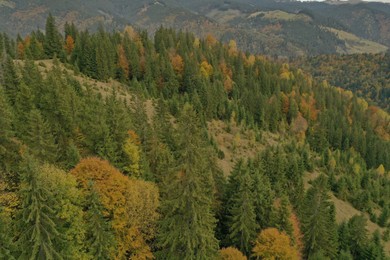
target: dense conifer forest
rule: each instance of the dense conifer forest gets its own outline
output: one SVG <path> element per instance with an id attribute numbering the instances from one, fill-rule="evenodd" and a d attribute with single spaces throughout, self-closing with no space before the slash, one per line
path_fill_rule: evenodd
<path id="1" fill-rule="evenodd" d="M 201 40 L 192 34 L 161 27 L 151 39 L 146 31 L 127 27 L 122 31 L 107 32 L 102 27 L 95 33 L 79 30 L 72 24 L 66 24 L 63 33 L 56 28 L 52 15 L 47 18 L 45 33 L 33 31 L 27 36 L 14 39 L 1 33 L 0 43 L 0 259 L 385 259 L 389 257 L 390 223 L 390 118 L 386 112 L 350 92 L 332 86 L 291 65 L 278 63 L 263 56 L 240 52 L 234 40 L 222 45 L 211 34 Z M 349 203 L 362 213 L 343 221 L 337 221 L 335 199 Z M 227 151 L 209 129 L 212 122 L 221 122 L 221 132 L 235 136 Z M 248 147 L 261 147 L 254 153 L 242 153 L 244 138 L 248 138 Z M 220 167 L 223 162 L 232 164 L 231 169 Z M 369 229 L 368 224 L 378 226 L 377 230 Z M 234 155 L 227 161 L 228 151 Z"/>

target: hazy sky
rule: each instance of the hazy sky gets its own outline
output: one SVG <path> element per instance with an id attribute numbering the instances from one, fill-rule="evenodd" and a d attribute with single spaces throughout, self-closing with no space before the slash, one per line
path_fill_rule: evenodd
<path id="1" fill-rule="evenodd" d="M 365 0 L 363 1 L 370 2 L 379 2 L 390 3 L 390 0 Z M 325 1 L 323 0 L 298 0 L 301 1 Z"/>

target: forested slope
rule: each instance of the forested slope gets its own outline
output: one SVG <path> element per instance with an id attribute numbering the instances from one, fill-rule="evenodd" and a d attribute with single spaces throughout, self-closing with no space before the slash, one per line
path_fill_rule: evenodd
<path id="1" fill-rule="evenodd" d="M 352 91 L 361 97 L 363 97 L 372 104 L 376 105 L 389 112 L 390 108 L 390 52 L 383 54 L 365 54 L 343 55 L 322 55 L 298 60 L 295 64 L 306 70 L 317 79 L 322 80 L 326 80 L 331 84 Z"/>
<path id="2" fill-rule="evenodd" d="M 108 33 L 101 29 L 92 34 L 68 24 L 62 36 L 54 25 L 54 19 L 49 15 L 45 33 L 33 31 L 24 39 L 13 40 L 4 33 L 1 38 L 0 139 L 0 258 L 59 259 L 197 259 L 261 257 L 267 256 L 317 259 L 327 257 L 333 259 L 385 259 L 383 243 L 389 239 L 389 176 L 390 162 L 389 117 L 387 113 L 348 92 L 318 81 L 298 69 L 239 51 L 233 40 L 225 46 L 210 36 L 199 40 L 191 34 L 160 28 L 152 39 L 143 31 L 136 31 L 128 26 L 125 31 Z M 340 199 L 350 202 L 356 208 L 366 213 L 383 228 L 372 235 L 366 229 L 365 216 L 355 216 L 340 225 L 336 223 L 336 210 L 330 195 L 331 190 Z M 305 176 L 320 172 L 311 183 L 312 188 L 304 189 Z M 227 167 L 220 167 L 226 158 L 230 158 Z M 225 141 L 217 138 L 223 134 Z"/>

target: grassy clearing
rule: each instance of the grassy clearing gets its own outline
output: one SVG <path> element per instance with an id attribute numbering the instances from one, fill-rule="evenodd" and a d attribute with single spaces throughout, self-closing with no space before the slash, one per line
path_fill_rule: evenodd
<path id="1" fill-rule="evenodd" d="M 346 45 L 346 49 L 344 50 L 339 50 L 340 53 L 354 54 L 355 53 L 382 53 L 387 51 L 388 49 L 389 48 L 381 44 L 368 40 L 359 37 L 355 35 L 354 34 L 328 27 L 322 27 L 325 29 L 333 33 L 340 39 L 344 41 Z"/>

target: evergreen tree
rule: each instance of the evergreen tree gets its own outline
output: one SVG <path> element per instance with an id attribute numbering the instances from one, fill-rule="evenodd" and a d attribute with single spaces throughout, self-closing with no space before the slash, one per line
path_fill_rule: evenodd
<path id="1" fill-rule="evenodd" d="M 87 204 L 87 210 L 86 217 L 88 233 L 87 240 L 88 248 L 89 252 L 94 258 L 99 260 L 110 259 L 110 257 L 114 247 L 114 237 L 111 228 L 109 224 L 105 219 L 102 213 L 103 211 L 103 207 L 99 199 L 99 195 L 94 188 L 92 183 L 90 183 L 86 200 Z"/>
<path id="2" fill-rule="evenodd" d="M 63 57 L 63 53 L 62 46 L 61 36 L 57 29 L 55 24 L 55 20 L 51 13 L 50 13 L 46 21 L 45 34 L 44 45 L 43 45 L 45 53 L 48 58 L 52 58 L 55 54 L 59 57 Z"/>
<path id="3" fill-rule="evenodd" d="M 4 91 L 7 96 L 9 101 L 12 106 L 16 103 L 16 97 L 19 90 L 20 82 L 20 80 L 16 72 L 16 69 L 13 61 L 11 57 L 9 56 L 5 56 L 4 59 L 1 64 L 2 73 L 0 74 L 1 76 L 1 82 L 4 87 Z"/>
<path id="4" fill-rule="evenodd" d="M 230 209 L 230 214 L 231 218 L 230 223 L 230 234 L 229 236 L 234 245 L 241 251 L 247 255 L 249 255 L 251 250 L 251 245 L 256 237 L 258 227 L 256 222 L 256 218 L 253 193 L 253 181 L 250 175 L 249 169 L 245 168 L 238 176 L 237 181 L 238 188 L 235 194 L 232 195 L 231 201 L 232 205 L 229 205 Z"/>
<path id="5" fill-rule="evenodd" d="M 252 170 L 252 177 L 254 181 L 253 193 L 254 197 L 254 201 L 256 217 L 256 221 L 262 229 L 273 226 L 273 217 L 274 211 L 273 207 L 274 199 L 274 193 L 271 187 L 270 181 L 267 175 L 265 175 L 264 170 L 263 162 L 261 158 L 260 158 L 255 161 L 254 165 L 251 166 Z"/>
<path id="6" fill-rule="evenodd" d="M 0 133 L 0 156 L 6 152 L 6 147 L 4 147 L 5 143 L 13 136 L 13 131 L 12 127 L 13 119 L 13 115 L 10 107 L 5 97 L 3 89 L 1 85 L 0 86 L 0 126 L 1 124 Z"/>
<path id="7" fill-rule="evenodd" d="M 291 213 L 289 208 L 290 206 L 287 196 L 283 196 L 280 200 L 280 205 L 276 213 L 276 227 L 281 231 L 286 232 L 291 238 L 293 234 L 293 229 L 292 225 L 290 221 L 290 217 Z"/>
<path id="8" fill-rule="evenodd" d="M 39 167 L 37 163 L 31 156 L 27 155 L 21 169 L 22 179 L 22 187 L 20 191 L 20 196 L 22 201 L 22 205 L 19 214 L 19 223 L 17 227 L 20 234 L 17 241 L 21 259 L 64 259 L 59 253 L 60 249 L 58 247 L 60 241 L 62 240 L 61 235 L 58 231 L 58 220 L 55 212 L 50 205 L 54 205 L 53 196 L 48 189 L 39 182 L 38 174 L 39 174 Z"/>
<path id="9" fill-rule="evenodd" d="M 305 252 L 309 258 L 317 253 L 317 252 L 322 251 L 329 257 L 334 257 L 337 252 L 337 232 L 334 220 L 334 209 L 333 205 L 330 201 L 330 198 L 328 194 L 327 184 L 327 180 L 325 176 L 322 175 L 315 180 L 312 187 L 307 192 L 302 207 L 302 229 L 304 234 Z"/>
<path id="10" fill-rule="evenodd" d="M 0 259 L 9 259 L 11 260 L 15 258 L 12 255 L 12 249 L 11 247 L 12 243 L 12 239 L 11 234 L 12 236 L 11 229 L 10 230 L 11 223 L 10 218 L 3 213 L 3 210 L 0 206 Z"/>
<path id="11" fill-rule="evenodd" d="M 161 259 L 209 259 L 215 257 L 218 249 L 218 242 L 214 236 L 214 230 L 216 221 L 212 211 L 212 190 L 210 186 L 212 182 L 211 173 L 207 166 L 205 159 L 207 145 L 202 139 L 202 133 L 197 122 L 197 116 L 190 104 L 186 104 L 179 119 L 178 129 L 177 144 L 178 148 L 177 153 L 179 164 L 175 171 L 166 181 L 163 185 L 162 192 L 162 204 L 161 208 L 162 216 L 162 220 L 160 224 L 160 233 L 158 237 L 159 244 L 161 251 L 159 252 Z"/>
<path id="12" fill-rule="evenodd" d="M 54 162 L 57 157 L 57 147 L 55 143 L 54 138 L 50 130 L 50 126 L 44 119 L 41 114 L 39 110 L 33 109 L 30 113 L 27 124 L 28 132 L 24 138 L 30 149 L 33 155 L 41 161 Z"/>

